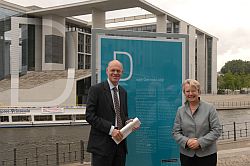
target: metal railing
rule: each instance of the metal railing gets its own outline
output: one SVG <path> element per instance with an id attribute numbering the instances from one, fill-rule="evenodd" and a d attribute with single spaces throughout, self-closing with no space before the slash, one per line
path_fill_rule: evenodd
<path id="1" fill-rule="evenodd" d="M 250 108 L 250 101 L 220 101 L 218 102 L 210 102 L 218 109 L 224 109 L 229 108 L 227 109 L 234 108 Z"/>
<path id="2" fill-rule="evenodd" d="M 222 132 L 221 136 L 219 140 L 228 140 L 230 139 L 236 141 L 242 138 L 245 138 L 250 137 L 249 128 L 250 130 L 250 122 L 245 122 L 241 123 L 231 122 L 233 123 L 223 124 L 222 127 Z"/>
<path id="3" fill-rule="evenodd" d="M 76 143 L 56 143 L 53 145 L 46 145 L 38 147 L 23 149 L 14 148 L 13 150 L 5 152 L 0 152 L 0 166 L 57 166 L 65 164 L 73 163 L 77 162 L 83 164 L 85 160 L 86 161 L 90 161 L 90 154 L 86 152 L 86 150 L 84 146 L 84 142 L 81 140 L 80 142 Z"/>

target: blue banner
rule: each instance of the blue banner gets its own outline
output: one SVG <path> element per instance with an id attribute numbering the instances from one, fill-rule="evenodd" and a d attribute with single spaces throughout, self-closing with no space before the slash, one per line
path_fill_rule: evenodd
<path id="1" fill-rule="evenodd" d="M 99 50 L 100 66 L 101 71 L 100 76 L 101 80 L 107 80 L 106 71 L 107 64 L 110 60 L 117 59 L 122 62 L 124 69 L 124 73 L 120 84 L 127 90 L 128 94 L 129 117 L 133 118 L 138 117 L 142 123 L 140 129 L 128 136 L 128 149 L 127 166 L 162 166 L 166 165 L 176 166 L 180 165 L 179 158 L 179 149 L 172 136 L 172 129 L 177 108 L 182 104 L 182 92 L 181 87 L 183 75 L 183 65 L 182 61 L 183 53 L 183 44 L 181 41 L 139 38 L 113 37 L 106 37 L 104 36 L 100 38 Z"/>

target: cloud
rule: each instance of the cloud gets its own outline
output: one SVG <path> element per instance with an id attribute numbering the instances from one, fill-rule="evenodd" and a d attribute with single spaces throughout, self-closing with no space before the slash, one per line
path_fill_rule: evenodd
<path id="1" fill-rule="evenodd" d="M 242 28 L 230 29 L 224 29 L 226 30 L 221 29 L 218 34 L 219 40 L 218 44 L 217 69 L 220 70 L 221 68 L 226 62 L 231 60 L 238 59 L 250 61 L 250 40 L 249 35 L 250 37 L 250 32 L 247 28 L 241 27 Z"/>
<path id="2" fill-rule="evenodd" d="M 218 46 L 220 49 L 218 53 L 219 54 L 221 54 L 227 52 L 228 50 L 232 50 L 233 53 L 239 49 L 239 48 L 246 49 L 250 48 L 250 40 L 249 35 L 250 37 L 250 32 L 248 29 L 244 28 L 236 28 L 238 29 L 234 29 L 230 30 L 231 29 L 224 30 L 220 30 L 218 34 L 219 40 Z"/>
<path id="3" fill-rule="evenodd" d="M 239 48 L 235 50 L 228 50 L 224 53 L 217 57 L 217 71 L 221 71 L 219 70 L 224 66 L 226 62 L 233 60 L 238 60 L 240 59 L 244 61 L 250 61 L 250 48 Z"/>

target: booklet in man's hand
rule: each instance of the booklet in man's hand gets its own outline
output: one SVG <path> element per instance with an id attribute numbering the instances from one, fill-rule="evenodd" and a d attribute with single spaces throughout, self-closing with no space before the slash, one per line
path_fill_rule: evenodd
<path id="1" fill-rule="evenodd" d="M 139 119 L 137 117 L 133 119 L 134 120 L 130 122 L 119 131 L 123 134 L 123 139 L 119 141 L 112 137 L 113 140 L 118 144 L 124 139 L 132 132 L 134 127 L 136 128 L 140 127 L 141 123 Z"/>

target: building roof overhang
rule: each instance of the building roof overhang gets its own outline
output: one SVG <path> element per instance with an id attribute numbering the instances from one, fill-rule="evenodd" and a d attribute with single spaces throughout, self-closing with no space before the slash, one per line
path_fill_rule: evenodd
<path id="1" fill-rule="evenodd" d="M 184 21 L 165 11 L 151 4 L 144 0 L 87 0 L 87 1 L 69 4 L 52 7 L 44 8 L 30 11 L 26 12 L 27 14 L 39 17 L 41 17 L 45 15 L 55 15 L 63 17 L 68 17 L 85 15 L 92 14 L 93 10 L 98 10 L 106 12 L 125 9 L 134 8 L 138 7 L 143 9 L 153 14 L 154 15 L 165 15 L 167 16 L 167 20 L 171 20 L 173 22 L 177 22 Z M 201 30 L 199 30 L 199 31 L 208 35 L 213 36 Z M 199 28 L 194 27 L 197 29 Z"/>
<path id="2" fill-rule="evenodd" d="M 90 0 L 82 2 L 81 2 L 64 5 L 46 8 L 30 11 L 26 13 L 32 15 L 36 16 L 51 15 L 56 15 L 64 17 L 68 17 L 75 16 L 91 14 L 94 9 L 106 12 L 124 9 L 139 7 L 148 11 L 156 15 L 166 14 L 164 13 L 166 12 L 162 10 L 143 0 Z"/>

